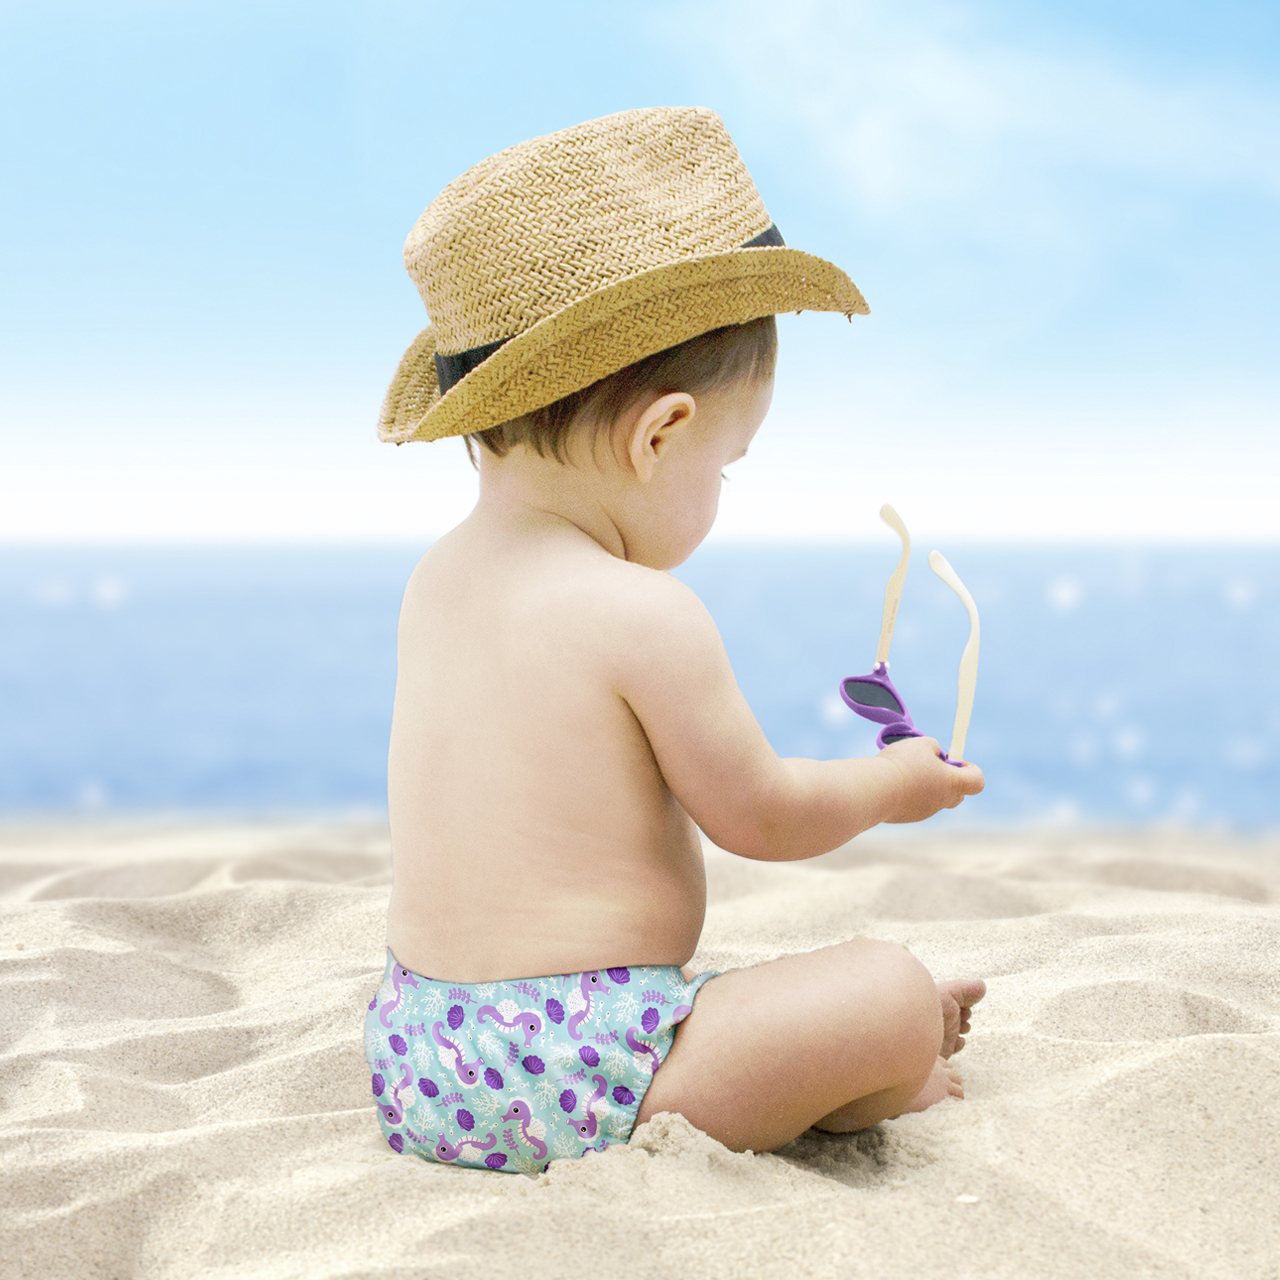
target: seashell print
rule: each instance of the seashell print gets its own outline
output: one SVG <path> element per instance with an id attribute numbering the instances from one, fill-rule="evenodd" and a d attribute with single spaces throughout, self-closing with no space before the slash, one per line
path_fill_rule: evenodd
<path id="1" fill-rule="evenodd" d="M 600 1059 L 598 1052 L 593 1048 L 589 1046 L 584 1046 L 579 1049 L 579 1055 L 583 1062 L 589 1067 L 594 1067 L 598 1066 Z"/>
<path id="2" fill-rule="evenodd" d="M 657 1008 L 651 1006 L 646 1008 L 641 1018 L 641 1026 L 647 1034 L 653 1034 L 659 1023 L 660 1019 L 660 1015 Z"/>
<path id="3" fill-rule="evenodd" d="M 388 1139 L 389 1146 L 398 1154 L 403 1153 L 404 1145 L 404 1138 L 398 1133 L 393 1133 Z"/>
<path id="4" fill-rule="evenodd" d="M 427 1098 L 435 1098 L 439 1093 L 439 1088 L 433 1081 L 428 1078 L 419 1078 L 417 1082 L 417 1086 L 420 1092 Z"/>
<path id="5" fill-rule="evenodd" d="M 493 1068 L 486 1068 L 484 1075 L 485 1084 L 492 1089 L 499 1090 L 503 1088 L 503 1080 L 498 1071 Z"/>
<path id="6" fill-rule="evenodd" d="M 468 1110 L 460 1108 L 456 1113 L 455 1117 L 458 1123 L 465 1131 L 470 1132 L 475 1127 L 475 1120 L 473 1115 Z"/>
<path id="7" fill-rule="evenodd" d="M 570 1089 L 566 1089 L 560 1094 L 559 1101 L 560 1108 L 567 1114 L 572 1112 L 576 1107 L 577 1101 L 577 1097 L 574 1091 Z"/>
<path id="8" fill-rule="evenodd" d="M 484 1162 L 487 1167 L 494 1170 L 498 1170 L 502 1168 L 507 1161 L 507 1155 L 500 1153 L 495 1153 L 486 1156 Z"/>
<path id="9" fill-rule="evenodd" d="M 635 1101 L 635 1096 L 632 1091 L 625 1087 L 620 1085 L 615 1087 L 612 1092 L 612 1096 L 615 1102 L 623 1106 L 627 1106 Z"/>
<path id="10" fill-rule="evenodd" d="M 447 1016 L 447 1021 L 450 1028 L 456 1031 L 461 1025 L 465 1017 L 465 1011 L 462 1005 L 456 1004 L 449 1009 Z"/>
<path id="11" fill-rule="evenodd" d="M 379 1096 L 383 1093 L 385 1086 L 385 1081 L 383 1076 L 376 1072 L 371 1078 L 372 1092 L 375 1097 Z"/>
<path id="12" fill-rule="evenodd" d="M 607 972 L 610 978 L 615 982 L 619 984 L 625 984 L 629 982 L 630 978 L 629 970 L 624 967 L 619 968 L 609 968 Z"/>
<path id="13" fill-rule="evenodd" d="M 538 1075 L 543 1073 L 545 1069 L 545 1065 L 541 1059 L 534 1055 L 528 1055 L 522 1060 L 521 1064 L 527 1073 L 534 1075 Z"/>
<path id="14" fill-rule="evenodd" d="M 548 998 L 545 1005 L 545 1011 L 549 1019 L 558 1025 L 564 1021 L 565 1014 L 563 1005 L 557 1000 L 553 998 Z"/>
<path id="15" fill-rule="evenodd" d="M 402 1056 L 406 1054 L 407 1050 L 407 1042 L 398 1034 L 392 1034 L 389 1038 L 389 1042 L 390 1046 L 395 1053 Z"/>

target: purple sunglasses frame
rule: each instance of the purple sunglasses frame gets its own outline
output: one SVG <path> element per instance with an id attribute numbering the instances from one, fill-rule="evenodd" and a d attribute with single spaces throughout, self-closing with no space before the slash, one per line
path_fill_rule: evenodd
<path id="1" fill-rule="evenodd" d="M 888 582 L 876 664 L 868 675 L 846 677 L 839 685 L 840 697 L 858 716 L 882 725 L 875 740 L 878 751 L 904 738 L 925 736 L 915 725 L 904 700 L 888 676 L 888 654 L 911 549 L 910 533 L 892 506 L 885 504 L 880 509 L 880 517 L 901 538 L 903 550 L 897 567 Z M 969 612 L 971 628 L 969 641 L 961 660 L 959 697 L 952 746 L 961 752 L 972 706 L 973 684 L 976 678 L 978 626 L 976 608 L 967 590 L 941 554 L 934 550 L 929 557 L 930 568 L 958 594 Z M 857 701 L 848 691 L 849 684 L 868 684 L 883 690 L 897 705 L 897 709 Z M 940 749 L 938 758 L 954 767 L 964 767 L 964 761 L 952 759 Z M 966 704 L 966 674 L 968 679 Z"/>
<path id="2" fill-rule="evenodd" d="M 861 717 L 882 725 L 876 737 L 877 750 L 882 750 L 893 742 L 909 737 L 926 736 L 915 726 L 904 700 L 887 674 L 887 663 L 877 661 L 871 674 L 847 677 L 841 681 L 839 689 L 841 697 L 847 706 Z M 845 689 L 848 683 L 872 684 L 886 691 L 897 703 L 900 711 L 857 702 Z M 964 762 L 951 760 L 945 751 L 939 750 L 939 758 L 954 767 L 963 767 Z"/>

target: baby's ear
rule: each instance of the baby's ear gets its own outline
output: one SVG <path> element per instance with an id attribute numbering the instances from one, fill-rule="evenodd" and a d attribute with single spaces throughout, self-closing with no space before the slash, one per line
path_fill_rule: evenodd
<path id="1" fill-rule="evenodd" d="M 628 457 L 637 476 L 643 484 L 652 479 L 656 467 L 675 437 L 688 426 L 696 414 L 697 406 L 694 397 L 686 392 L 675 392 L 664 395 L 652 401 L 643 408 L 633 425 L 628 438 Z"/>

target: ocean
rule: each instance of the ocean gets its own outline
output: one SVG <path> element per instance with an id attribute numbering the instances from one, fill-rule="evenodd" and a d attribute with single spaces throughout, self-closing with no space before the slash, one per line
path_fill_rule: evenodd
<path id="1" fill-rule="evenodd" d="M 0 551 L 0 815 L 176 813 L 254 815 L 385 810 L 385 759 L 395 675 L 395 626 L 402 586 L 423 547 L 7 548 Z M 984 766 L 987 791 L 938 820 L 972 828 L 1023 824 L 1218 827 L 1246 832 L 1280 827 L 1280 548 L 1001 546 L 942 547 L 976 600 L 982 619 L 981 663 L 966 757 Z M 846 710 L 835 692 L 842 677 L 868 672 L 874 660 L 885 581 L 896 563 L 896 546 L 705 544 L 678 573 L 703 599 L 718 624 L 742 690 L 778 754 L 828 758 L 872 753 L 875 729 Z M 957 664 L 969 630 L 964 608 L 928 569 L 919 545 L 908 576 L 891 655 L 891 671 L 919 726 L 948 745 L 955 709 Z"/>

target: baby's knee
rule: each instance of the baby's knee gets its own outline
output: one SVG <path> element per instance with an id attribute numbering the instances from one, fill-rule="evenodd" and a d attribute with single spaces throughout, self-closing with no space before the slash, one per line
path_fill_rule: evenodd
<path id="1" fill-rule="evenodd" d="M 921 991 L 930 990 L 936 995 L 936 988 L 927 969 L 913 954 L 902 945 L 880 940 L 860 938 L 841 945 L 838 949 L 843 952 L 846 963 L 855 971 L 865 973 L 871 970 L 879 979 L 892 982 L 894 986 Z"/>
<path id="2" fill-rule="evenodd" d="M 940 999 L 933 978 L 923 964 L 903 946 L 881 941 L 859 940 L 858 949 L 849 955 L 848 961 L 857 967 L 864 982 L 870 978 L 886 1022 L 903 1042 L 903 1048 L 910 1050 L 907 1041 L 918 1042 L 918 1054 L 931 1066 L 939 1051 L 943 1028 Z"/>

